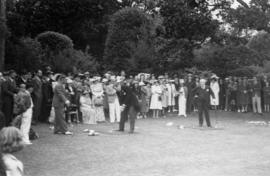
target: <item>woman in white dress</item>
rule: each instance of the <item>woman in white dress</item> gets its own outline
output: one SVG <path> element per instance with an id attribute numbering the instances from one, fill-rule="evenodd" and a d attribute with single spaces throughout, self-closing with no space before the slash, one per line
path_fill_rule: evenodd
<path id="1" fill-rule="evenodd" d="M 173 107 L 175 106 L 175 93 L 176 91 L 174 83 L 173 85 L 174 80 L 169 80 L 167 84 L 166 84 L 168 92 L 168 111 L 169 113 L 173 111 Z"/>
<path id="2" fill-rule="evenodd" d="M 95 113 L 97 122 L 105 122 L 104 106 L 103 101 L 104 92 L 103 85 L 100 81 L 100 77 L 95 77 L 91 86 L 92 96 L 93 94 L 92 98 L 94 105 L 95 109 Z"/>
<path id="3" fill-rule="evenodd" d="M 218 77 L 215 75 L 214 74 L 211 78 L 211 80 L 210 87 L 213 92 L 215 96 L 215 97 L 214 99 L 211 95 L 210 99 L 210 103 L 215 109 L 218 105 L 219 107 L 219 95 L 220 89 L 219 84 L 217 80 L 218 80 Z"/>
<path id="4" fill-rule="evenodd" d="M 160 87 L 161 85 L 162 93 L 162 99 L 161 97 L 162 101 L 162 109 L 163 107 L 162 114 L 165 119 L 166 112 L 168 107 L 168 90 L 166 85 L 167 81 L 168 80 L 162 79 L 161 82 Z"/>
<path id="5" fill-rule="evenodd" d="M 186 104 L 188 92 L 188 90 L 186 86 L 184 86 L 184 79 L 180 79 L 180 86 L 178 91 L 179 95 L 178 102 L 179 100 L 178 106 L 179 104 L 179 108 L 178 115 L 181 116 L 187 117 L 186 112 Z"/>
<path id="6" fill-rule="evenodd" d="M 80 110 L 82 113 L 83 123 L 86 124 L 96 124 L 96 120 L 94 106 L 90 97 L 90 95 L 88 91 L 84 91 L 80 98 Z"/>
<path id="7" fill-rule="evenodd" d="M 151 95 L 150 109 L 153 110 L 153 118 L 158 118 L 159 116 L 159 111 L 163 110 L 162 109 L 162 98 L 161 100 L 162 93 L 162 89 L 157 80 L 153 80 L 153 84 L 151 88 L 152 96 Z"/>

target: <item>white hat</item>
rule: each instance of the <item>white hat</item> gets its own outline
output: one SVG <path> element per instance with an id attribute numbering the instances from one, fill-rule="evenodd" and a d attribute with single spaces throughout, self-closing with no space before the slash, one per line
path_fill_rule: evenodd
<path id="1" fill-rule="evenodd" d="M 184 83 L 185 82 L 184 79 L 180 79 L 179 81 L 180 83 Z"/>
<path id="2" fill-rule="evenodd" d="M 111 76 L 110 79 L 112 81 L 116 81 L 116 76 Z"/>
<path id="3" fill-rule="evenodd" d="M 97 80 L 93 78 L 90 78 L 89 81 L 92 82 L 93 82 Z"/>
<path id="4" fill-rule="evenodd" d="M 219 77 L 215 74 L 211 76 L 211 79 L 218 79 Z"/>
<path id="5" fill-rule="evenodd" d="M 139 82 L 139 86 L 144 86 L 145 85 L 144 82 Z"/>
<path id="6" fill-rule="evenodd" d="M 206 83 L 206 80 L 204 79 L 200 79 L 200 83 Z"/>
<path id="7" fill-rule="evenodd" d="M 102 80 L 103 83 L 108 82 L 108 79 L 104 78 Z"/>
<path id="8" fill-rule="evenodd" d="M 73 83 L 73 80 L 69 79 L 71 78 L 66 78 L 68 84 Z"/>
<path id="9" fill-rule="evenodd" d="M 116 78 L 117 82 L 122 82 L 124 79 L 125 78 L 121 76 L 117 76 Z"/>

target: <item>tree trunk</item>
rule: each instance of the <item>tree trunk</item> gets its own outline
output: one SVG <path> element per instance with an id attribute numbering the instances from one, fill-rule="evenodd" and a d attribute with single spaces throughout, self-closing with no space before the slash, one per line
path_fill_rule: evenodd
<path id="1" fill-rule="evenodd" d="M 4 70 L 5 58 L 5 41 L 6 37 L 5 34 L 1 34 L 3 35 L 0 35 L 0 71 L 3 71 Z M 1 25 L 4 26 L 6 25 L 6 0 L 1 0 L 0 13 L 0 23 L 4 23 Z"/>

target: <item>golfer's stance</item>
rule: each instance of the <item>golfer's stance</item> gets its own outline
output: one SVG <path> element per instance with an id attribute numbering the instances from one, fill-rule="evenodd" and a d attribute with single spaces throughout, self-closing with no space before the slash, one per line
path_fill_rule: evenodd
<path id="1" fill-rule="evenodd" d="M 209 115 L 210 97 L 211 95 L 214 100 L 215 98 L 214 94 L 213 92 L 209 86 L 206 86 L 206 81 L 205 79 L 201 79 L 200 82 L 200 86 L 194 89 L 194 93 L 195 97 L 197 97 L 198 102 L 199 120 L 199 126 L 202 127 L 203 125 L 203 112 L 205 115 L 206 122 L 208 127 L 211 127 L 211 124 Z"/>

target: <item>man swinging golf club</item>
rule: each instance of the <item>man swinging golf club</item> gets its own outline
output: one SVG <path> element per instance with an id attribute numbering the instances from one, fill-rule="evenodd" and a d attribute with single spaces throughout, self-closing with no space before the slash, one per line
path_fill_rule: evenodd
<path id="1" fill-rule="evenodd" d="M 205 115 L 206 122 L 208 127 L 212 127 L 211 124 L 209 115 L 210 97 L 211 95 L 214 100 L 215 98 L 215 96 L 213 92 L 209 86 L 206 86 L 206 81 L 205 79 L 201 79 L 200 82 L 200 86 L 194 89 L 194 94 L 198 99 L 199 122 L 199 126 L 202 127 L 203 125 L 203 112 Z"/>

